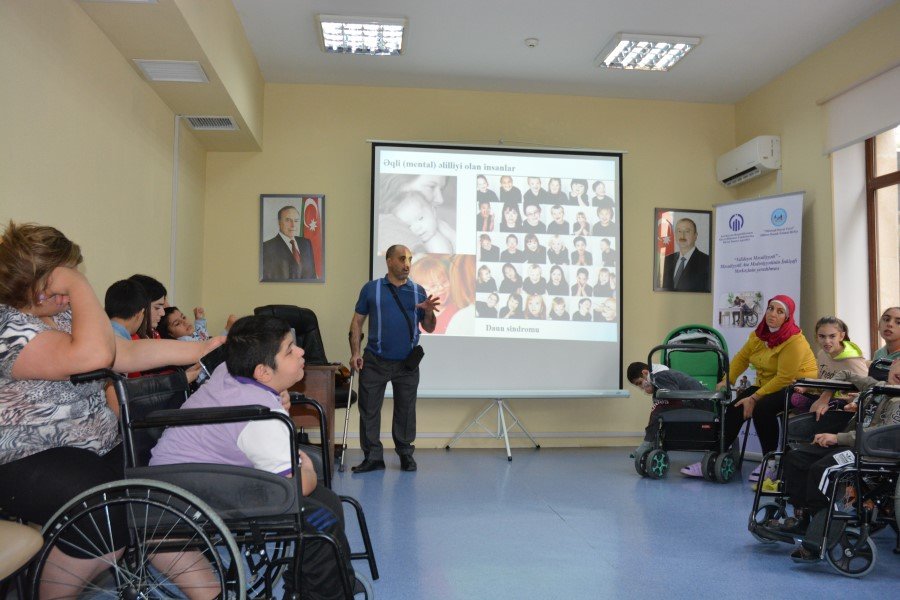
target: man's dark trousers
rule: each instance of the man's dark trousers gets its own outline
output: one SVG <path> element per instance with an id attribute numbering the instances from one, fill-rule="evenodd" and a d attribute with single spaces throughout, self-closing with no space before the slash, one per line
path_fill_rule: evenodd
<path id="1" fill-rule="evenodd" d="M 359 378 L 360 443 L 366 460 L 383 460 L 383 446 L 380 440 L 381 412 L 387 382 L 392 382 L 394 408 L 392 423 L 392 434 L 397 454 L 411 456 L 416 448 L 412 445 L 416 436 L 416 402 L 419 379 L 419 369 L 407 370 L 402 361 L 383 359 L 367 351 L 363 355 L 364 362 Z"/>

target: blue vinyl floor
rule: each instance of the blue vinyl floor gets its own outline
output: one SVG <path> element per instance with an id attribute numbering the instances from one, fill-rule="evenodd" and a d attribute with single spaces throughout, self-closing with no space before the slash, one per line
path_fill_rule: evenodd
<path id="1" fill-rule="evenodd" d="M 746 463 L 742 480 L 723 485 L 682 477 L 676 469 L 697 459 L 700 454 L 672 453 L 673 471 L 662 481 L 639 478 L 625 448 L 559 449 L 513 449 L 513 462 L 507 462 L 503 449 L 416 450 L 419 472 L 400 472 L 397 456 L 386 452 L 387 470 L 364 474 L 336 473 L 334 491 L 359 498 L 365 508 L 382 578 L 373 584 L 378 600 L 532 599 L 675 598 L 727 598 L 739 595 L 757 598 L 897 598 L 900 594 L 900 556 L 892 554 L 895 534 L 889 529 L 877 534 L 878 557 L 875 569 L 859 581 L 838 575 L 825 563 L 798 566 L 789 559 L 791 547 L 785 544 L 760 545 L 747 531 L 747 521 L 754 495 L 745 480 L 755 463 Z M 362 459 L 358 450 L 347 453 L 351 465 Z M 357 561 L 355 566 L 368 576 L 367 566 Z M 351 544 L 358 545 L 358 535 L 350 530 Z"/>

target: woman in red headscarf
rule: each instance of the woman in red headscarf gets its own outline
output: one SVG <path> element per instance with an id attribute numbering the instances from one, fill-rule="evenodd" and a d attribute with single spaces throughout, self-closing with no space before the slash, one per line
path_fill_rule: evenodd
<path id="1" fill-rule="evenodd" d="M 753 385 L 740 392 L 736 400 L 728 409 L 725 416 L 725 442 L 727 447 L 735 440 L 744 422 L 751 417 L 760 442 L 763 454 L 776 450 L 778 443 L 779 421 L 778 415 L 783 411 L 785 389 L 798 379 L 818 377 L 817 362 L 813 351 L 794 320 L 795 302 L 787 295 L 778 295 L 769 300 L 763 320 L 731 361 L 728 378 L 733 385 L 749 365 L 756 371 L 756 379 Z M 682 473 L 691 476 L 702 476 L 700 463 L 682 469 Z M 750 476 L 750 481 L 759 480 L 759 467 Z"/>

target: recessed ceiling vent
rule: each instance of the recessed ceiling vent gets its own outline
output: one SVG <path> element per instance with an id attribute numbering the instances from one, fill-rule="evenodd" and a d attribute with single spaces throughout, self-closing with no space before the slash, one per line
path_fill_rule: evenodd
<path id="1" fill-rule="evenodd" d="M 192 129 L 199 131 L 238 131 L 238 127 L 231 117 L 224 116 L 185 116 Z"/>

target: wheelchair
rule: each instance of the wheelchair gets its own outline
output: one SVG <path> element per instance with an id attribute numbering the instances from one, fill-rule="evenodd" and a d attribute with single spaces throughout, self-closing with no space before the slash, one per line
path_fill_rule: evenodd
<path id="1" fill-rule="evenodd" d="M 371 599 L 374 594 L 363 578 L 353 578 L 348 561 L 366 560 L 373 580 L 380 578 L 362 507 L 355 499 L 343 495 L 338 498 L 353 508 L 365 550 L 346 555 L 337 538 L 326 531 L 340 520 L 320 503 L 301 495 L 295 424 L 287 416 L 258 405 L 196 409 L 177 409 L 184 397 L 178 389 L 172 394 L 172 380 L 178 376 L 165 375 L 128 380 L 108 369 L 71 377 L 74 384 L 103 379 L 111 380 L 119 400 L 126 478 L 87 490 L 62 507 L 43 527 L 44 545 L 30 567 L 30 597 L 39 599 L 42 586 L 69 584 L 65 597 L 158 599 L 209 598 L 272 598 L 281 579 L 285 586 L 285 598 L 300 598 L 300 591 L 315 574 L 303 573 L 306 552 L 327 553 L 338 567 L 341 598 L 354 598 L 358 592 Z M 234 423 L 266 419 L 280 420 L 290 431 L 292 479 L 249 468 L 217 464 L 182 464 L 148 467 L 149 452 L 165 427 Z M 72 582 L 63 560 L 53 561 L 55 548 L 80 558 L 96 559 L 101 568 L 94 578 Z M 133 402 L 129 393 L 143 391 L 142 402 Z"/>
<path id="2" fill-rule="evenodd" d="M 723 390 L 673 390 L 655 389 L 653 396 L 654 400 L 676 400 L 690 402 L 695 406 L 673 409 L 660 413 L 656 421 L 656 434 L 650 449 L 635 455 L 635 469 L 640 476 L 656 479 L 664 478 L 670 466 L 668 451 L 692 451 L 704 453 L 701 463 L 704 479 L 721 483 L 728 483 L 741 468 L 743 449 L 737 460 L 725 445 L 724 434 L 724 416 L 732 397 L 730 384 L 727 380 Z M 651 365 L 655 354 L 661 351 L 663 364 L 693 376 L 711 388 L 728 373 L 729 363 L 725 342 L 716 331 L 704 326 L 693 325 L 675 330 L 669 334 L 667 342 L 651 349 L 646 364 Z M 695 343 L 675 341 L 679 339 Z"/>
<path id="3" fill-rule="evenodd" d="M 840 574 L 850 577 L 863 577 L 874 568 L 877 558 L 877 547 L 871 536 L 890 525 L 896 535 L 895 554 L 900 554 L 900 530 L 897 516 L 900 512 L 900 425 L 890 425 L 871 430 L 863 430 L 863 419 L 856 419 L 856 444 L 853 450 L 853 460 L 842 466 L 827 470 L 824 480 L 828 507 L 817 525 L 822 527 L 822 543 L 818 558 L 823 559 Z M 787 516 L 787 505 L 790 499 L 786 492 L 782 460 L 783 450 L 766 454 L 764 464 L 775 460 L 777 489 L 765 490 L 758 485 L 749 518 L 748 529 L 753 537 L 763 544 L 784 543 L 793 544 L 802 540 L 804 535 L 785 532 L 771 523 Z M 793 428 L 794 419 L 789 419 L 787 410 L 790 396 L 795 387 L 837 391 L 857 391 L 847 382 L 811 379 L 798 381 L 786 391 L 782 433 L 782 448 L 791 443 L 812 441 L 813 432 L 806 419 L 797 419 L 801 427 Z M 874 395 L 900 396 L 900 387 L 880 384 L 858 395 L 858 415 L 864 415 L 869 408 L 868 402 Z M 850 491 L 851 508 L 837 496 Z"/>

